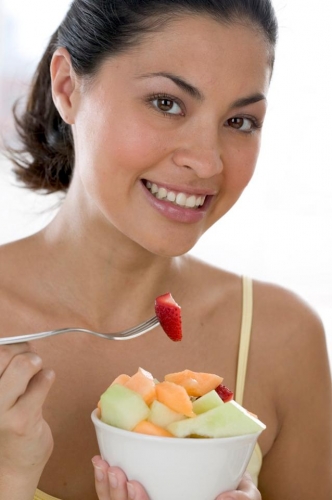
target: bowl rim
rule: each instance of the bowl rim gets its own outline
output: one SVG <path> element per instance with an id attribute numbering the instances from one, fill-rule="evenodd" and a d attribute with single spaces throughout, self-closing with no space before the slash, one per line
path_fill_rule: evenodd
<path id="1" fill-rule="evenodd" d="M 200 443 L 200 446 L 209 446 L 213 443 L 222 443 L 248 441 L 256 441 L 263 430 L 253 433 L 236 436 L 212 438 L 187 438 L 172 437 L 154 436 L 130 431 L 112 426 L 101 421 L 97 415 L 98 407 L 92 411 L 91 416 L 92 421 L 96 428 L 98 427 L 107 431 L 111 430 L 117 435 L 125 437 L 130 435 L 135 440 L 143 441 L 164 442 L 162 443 L 169 442 L 183 444 L 183 442 L 188 443 L 189 446 Z"/>

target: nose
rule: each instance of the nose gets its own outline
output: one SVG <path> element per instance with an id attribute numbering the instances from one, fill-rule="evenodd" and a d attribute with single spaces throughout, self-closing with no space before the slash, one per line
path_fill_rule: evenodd
<path id="1" fill-rule="evenodd" d="M 189 168 L 195 171 L 196 175 L 201 178 L 209 178 L 219 174 L 223 171 L 223 164 L 220 152 L 216 148 L 200 147 L 196 146 L 194 147 L 177 149 L 173 154 L 173 161 L 177 166 Z"/>

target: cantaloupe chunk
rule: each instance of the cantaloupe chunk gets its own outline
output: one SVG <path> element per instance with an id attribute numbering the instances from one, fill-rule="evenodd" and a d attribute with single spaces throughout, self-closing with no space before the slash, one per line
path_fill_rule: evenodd
<path id="1" fill-rule="evenodd" d="M 173 373 L 166 375 L 165 378 L 166 381 L 175 383 L 185 388 L 189 396 L 199 397 L 204 395 L 217 387 L 223 380 L 223 378 L 217 375 L 208 373 L 195 372 L 187 369 L 181 372 Z"/>
<path id="2" fill-rule="evenodd" d="M 129 379 L 124 385 L 128 388 L 140 394 L 143 398 L 147 405 L 150 405 L 156 398 L 156 394 L 155 383 L 153 377 L 151 373 L 141 368 L 139 368 L 137 372 L 131 377 Z"/>
<path id="3" fill-rule="evenodd" d="M 117 384 L 121 385 L 125 385 L 131 377 L 129 375 L 125 374 L 120 374 L 120 375 L 116 377 L 114 381 L 113 381 L 111 385 Z"/>
<path id="4" fill-rule="evenodd" d="M 171 423 L 176 421 L 183 420 L 185 416 L 176 412 L 170 408 L 159 401 L 155 399 L 150 407 L 150 413 L 148 417 L 148 421 L 160 427 L 165 428 Z"/>
<path id="5" fill-rule="evenodd" d="M 160 383 L 155 386 L 156 392 L 156 399 L 160 402 L 167 406 L 174 411 L 189 417 L 194 417 L 195 413 L 193 412 L 193 408 L 192 403 L 185 389 L 181 386 L 169 381 L 165 381 Z"/>
<path id="6" fill-rule="evenodd" d="M 139 422 L 133 430 L 133 432 L 150 435 L 164 437 L 174 437 L 170 432 L 165 429 L 158 426 L 148 421 L 144 420 L 140 422 Z"/>

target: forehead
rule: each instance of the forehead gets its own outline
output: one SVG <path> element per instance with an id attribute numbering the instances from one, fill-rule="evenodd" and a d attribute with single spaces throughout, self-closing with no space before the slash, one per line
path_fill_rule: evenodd
<path id="1" fill-rule="evenodd" d="M 252 91 L 267 92 L 271 74 L 271 47 L 262 33 L 256 28 L 247 23 L 237 23 L 226 25 L 208 16 L 188 15 L 169 22 L 159 31 L 144 36 L 138 45 L 125 53 L 109 60 L 110 66 L 116 65 L 118 70 L 122 70 L 129 75 L 138 76 L 147 73 L 169 72 L 184 76 L 188 80 L 199 88 L 210 87 L 214 86 L 232 88 L 235 94 Z"/>

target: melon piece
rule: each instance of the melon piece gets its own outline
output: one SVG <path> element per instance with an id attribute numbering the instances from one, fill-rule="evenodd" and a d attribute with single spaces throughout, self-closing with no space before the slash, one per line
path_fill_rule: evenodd
<path id="1" fill-rule="evenodd" d="M 172 410 L 178 413 L 182 413 L 184 415 L 188 417 L 194 417 L 195 415 L 193 411 L 192 404 L 191 400 L 186 391 L 183 387 L 171 382 L 165 381 L 160 383 L 155 386 L 156 390 L 156 399 L 160 402 L 167 406 Z"/>
<path id="2" fill-rule="evenodd" d="M 122 375 L 117 376 L 114 380 L 111 385 L 117 384 L 124 385 L 129 381 L 131 377 L 129 375 L 125 374 L 120 374 Z"/>
<path id="3" fill-rule="evenodd" d="M 132 430 L 141 420 L 145 420 L 148 417 L 150 410 L 148 406 L 141 395 L 122 385 L 115 384 L 112 385 L 102 394 L 100 402 L 101 408 L 101 420 L 105 423 L 126 430 Z"/>
<path id="4" fill-rule="evenodd" d="M 137 372 L 131 377 L 129 379 L 125 384 L 126 387 L 140 394 L 143 398 L 147 405 L 150 405 L 156 398 L 155 383 L 153 377 L 151 373 L 141 368 L 139 368 Z"/>
<path id="5" fill-rule="evenodd" d="M 217 394 L 215 390 L 212 390 L 203 396 L 197 399 L 193 402 L 193 410 L 196 415 L 198 415 L 208 411 L 214 408 L 223 404 L 225 404 L 218 394 Z"/>
<path id="6" fill-rule="evenodd" d="M 140 422 L 134 427 L 133 432 L 150 435 L 164 437 L 174 437 L 170 432 L 163 428 L 158 426 L 151 422 L 144 420 Z"/>
<path id="7" fill-rule="evenodd" d="M 264 424 L 254 417 L 237 403 L 233 400 L 229 402 L 222 404 L 217 407 L 199 415 L 195 418 L 185 420 L 169 424 L 167 428 L 174 436 L 182 438 L 194 435 L 211 438 L 228 437 L 236 436 L 255 433 L 262 431 L 267 427 Z"/>
<path id="8" fill-rule="evenodd" d="M 150 408 L 150 413 L 148 419 L 148 421 L 160 427 L 165 428 L 171 423 L 177 421 L 182 420 L 186 417 L 184 415 L 174 411 L 167 406 L 157 400 L 154 400 Z"/>
<path id="9" fill-rule="evenodd" d="M 221 384 L 223 378 L 215 374 L 195 372 L 187 369 L 181 372 L 173 373 L 169 374 L 165 376 L 165 380 L 183 386 L 186 390 L 189 396 L 200 397 L 214 389 Z"/>

